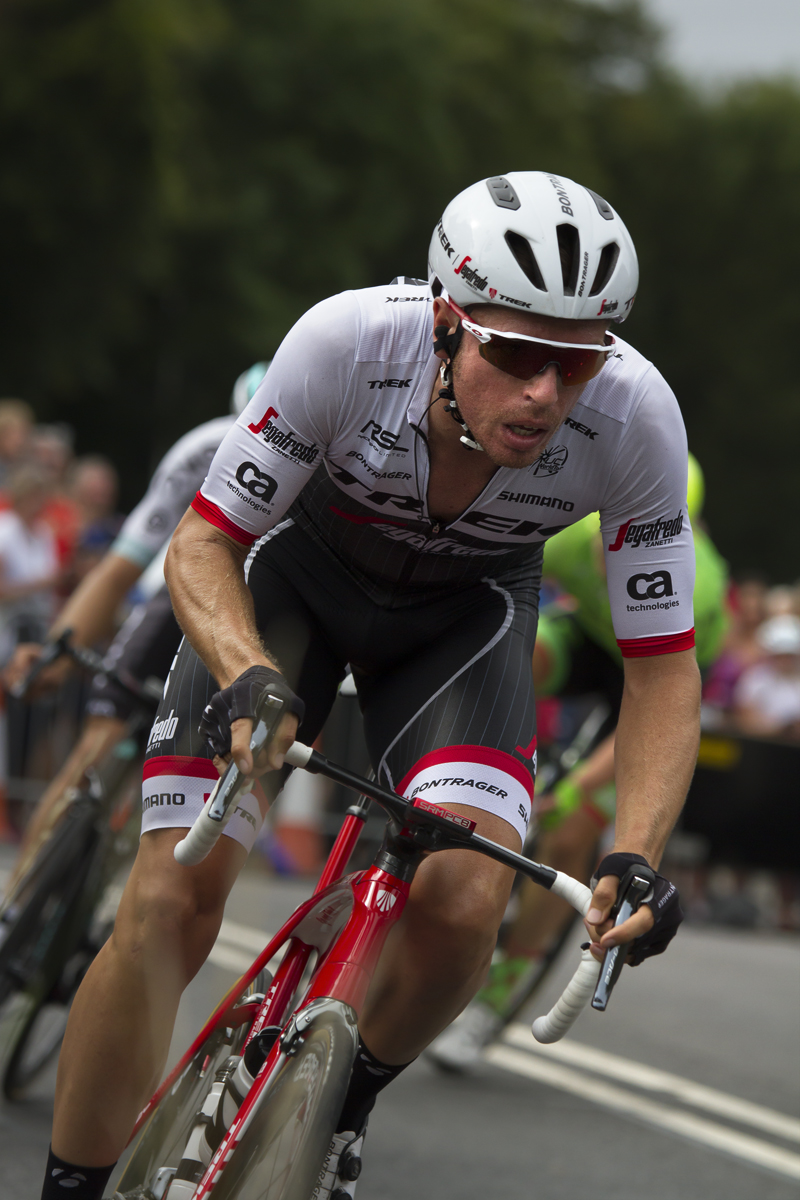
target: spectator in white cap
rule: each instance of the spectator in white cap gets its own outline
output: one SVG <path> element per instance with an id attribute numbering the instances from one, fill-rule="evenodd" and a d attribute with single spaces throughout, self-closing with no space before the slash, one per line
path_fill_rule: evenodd
<path id="1" fill-rule="evenodd" d="M 738 680 L 734 697 L 734 715 L 739 731 L 750 736 L 775 737 L 800 740 L 800 618 L 790 614 L 783 614 L 770 619 L 760 627 L 757 636 L 765 655 L 764 660 L 748 668 Z"/>

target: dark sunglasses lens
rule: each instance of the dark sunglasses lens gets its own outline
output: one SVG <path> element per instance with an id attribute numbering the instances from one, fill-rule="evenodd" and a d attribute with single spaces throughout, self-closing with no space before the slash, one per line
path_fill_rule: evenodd
<path id="1" fill-rule="evenodd" d="M 522 380 L 529 380 L 552 363 L 558 366 L 563 383 L 568 386 L 587 382 L 596 375 L 605 361 L 605 352 L 596 350 L 568 348 L 558 349 L 553 345 L 533 343 L 493 337 L 489 342 L 479 345 L 479 353 L 487 361 L 505 373 Z"/>

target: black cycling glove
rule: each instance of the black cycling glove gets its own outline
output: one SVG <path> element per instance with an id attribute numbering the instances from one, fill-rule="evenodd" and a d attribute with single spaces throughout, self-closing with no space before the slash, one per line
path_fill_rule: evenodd
<path id="1" fill-rule="evenodd" d="M 283 676 L 277 671 L 260 665 L 251 667 L 239 676 L 232 685 L 215 693 L 203 713 L 199 728 L 215 755 L 225 756 L 231 752 L 231 724 L 238 719 L 255 717 L 257 702 L 266 689 L 285 702 L 286 711 L 295 715 L 302 721 L 305 709 L 303 701 L 293 693 Z"/>
<path id="2" fill-rule="evenodd" d="M 662 953 L 675 935 L 684 915 L 680 906 L 678 890 L 674 884 L 663 876 L 656 874 L 653 890 L 643 902 L 650 907 L 655 919 L 653 927 L 645 934 L 634 940 L 631 950 L 631 965 L 638 965 L 646 958 Z M 590 885 L 593 891 L 601 877 L 615 875 L 622 878 L 631 866 L 638 864 L 650 866 L 642 855 L 623 852 L 614 852 L 604 857 L 596 870 Z"/>

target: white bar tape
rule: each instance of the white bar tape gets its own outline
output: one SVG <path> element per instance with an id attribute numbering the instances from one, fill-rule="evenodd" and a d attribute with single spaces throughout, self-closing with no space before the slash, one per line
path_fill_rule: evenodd
<path id="1" fill-rule="evenodd" d="M 174 848 L 174 858 L 179 864 L 187 866 L 197 865 L 206 858 L 222 834 L 226 821 L 220 822 L 211 820 L 207 814 L 223 781 L 223 776 L 215 785 L 201 812 L 185 836 Z M 228 815 L 232 815 L 236 803 L 232 803 L 228 809 Z"/>
<path id="2" fill-rule="evenodd" d="M 285 754 L 284 761 L 291 766 L 302 768 L 306 766 L 310 759 L 314 749 L 299 742 L 295 741 Z"/>
<path id="3" fill-rule="evenodd" d="M 532 1026 L 533 1035 L 538 1042 L 548 1044 L 559 1040 L 571 1027 L 593 994 L 598 979 L 602 964 L 593 957 L 590 950 L 584 950 L 582 954 L 581 961 L 573 977 L 559 999 L 547 1015 L 535 1019 Z"/>
<path id="4" fill-rule="evenodd" d="M 589 888 L 570 876 L 560 872 L 556 872 L 556 879 L 549 890 L 569 902 L 581 915 L 585 916 L 589 909 L 592 893 Z"/>

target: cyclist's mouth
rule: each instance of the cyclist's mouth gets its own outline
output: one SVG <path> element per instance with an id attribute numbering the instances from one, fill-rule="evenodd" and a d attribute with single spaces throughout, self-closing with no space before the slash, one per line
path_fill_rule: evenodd
<path id="1" fill-rule="evenodd" d="M 529 449 L 539 447 L 549 436 L 550 430 L 540 425 L 521 423 L 517 424 L 507 423 L 503 426 L 506 443 L 518 449 Z"/>

